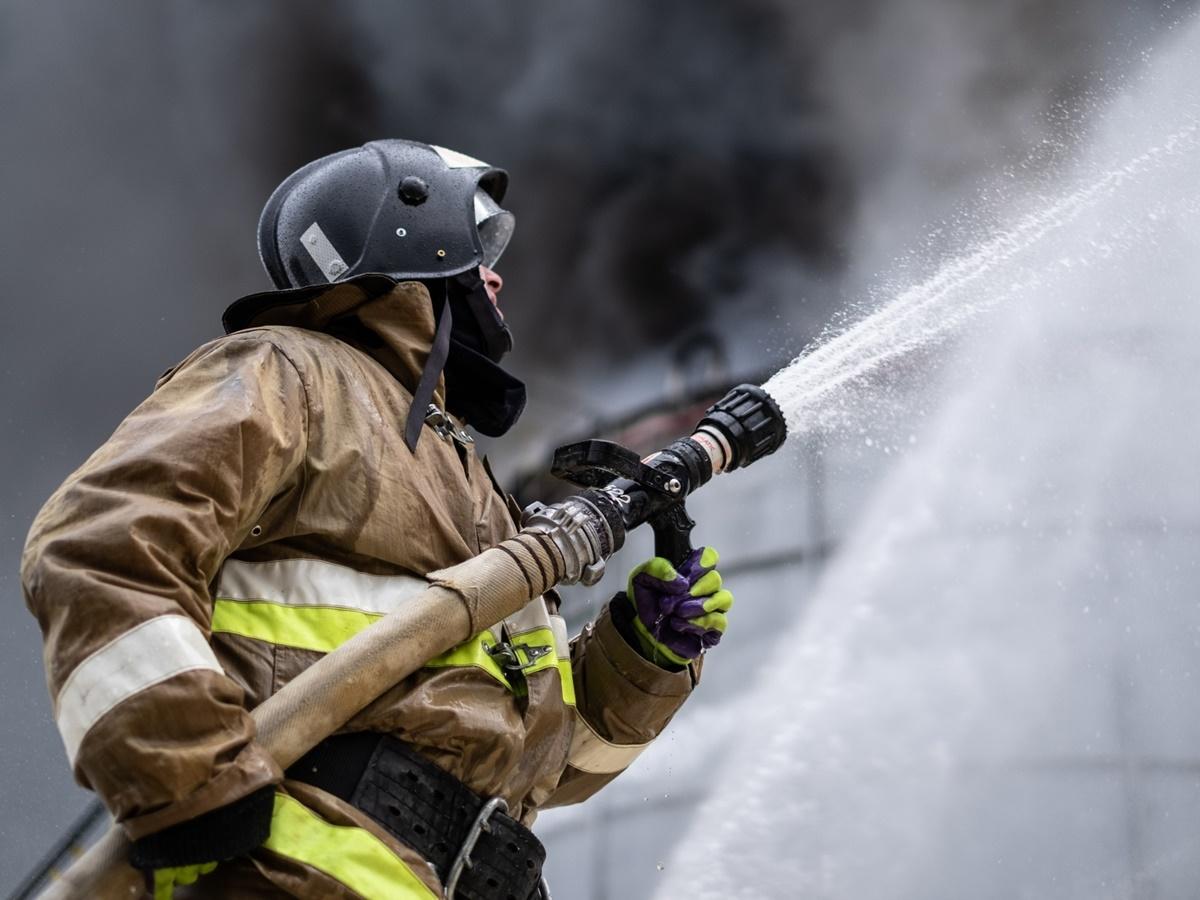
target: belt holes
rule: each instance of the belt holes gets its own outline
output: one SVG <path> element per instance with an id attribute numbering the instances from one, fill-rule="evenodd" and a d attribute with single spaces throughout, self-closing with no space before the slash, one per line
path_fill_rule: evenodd
<path id="1" fill-rule="evenodd" d="M 395 816 L 399 816 L 402 812 L 401 808 L 395 805 L 390 805 L 386 808 L 389 815 Z"/>
<path id="2" fill-rule="evenodd" d="M 527 859 L 526 862 L 527 868 L 531 870 L 535 868 L 535 864 L 533 860 Z"/>
<path id="3" fill-rule="evenodd" d="M 486 883 L 488 887 L 494 888 L 499 886 L 498 880 L 493 877 L 486 878 Z"/>
<path id="4" fill-rule="evenodd" d="M 418 780 L 416 773 L 410 770 L 405 772 L 406 777 L 407 776 L 408 780 L 414 782 Z"/>
<path id="5" fill-rule="evenodd" d="M 418 823 L 413 825 L 415 833 L 419 835 L 423 835 L 426 833 L 426 829 L 424 825 Z"/>
<path id="6" fill-rule="evenodd" d="M 439 790 L 434 790 L 433 796 L 436 801 L 442 801 L 444 798 L 444 794 Z"/>
<path id="7" fill-rule="evenodd" d="M 446 852 L 449 849 L 447 844 L 443 841 L 439 841 L 434 844 L 434 848 L 437 852 L 442 853 Z"/>
<path id="8" fill-rule="evenodd" d="M 507 845 L 507 849 L 514 854 L 519 852 L 518 846 L 514 843 L 510 841 Z"/>
<path id="9" fill-rule="evenodd" d="M 251 535 L 255 537 L 262 535 L 263 530 L 261 525 L 255 525 L 251 530 Z"/>

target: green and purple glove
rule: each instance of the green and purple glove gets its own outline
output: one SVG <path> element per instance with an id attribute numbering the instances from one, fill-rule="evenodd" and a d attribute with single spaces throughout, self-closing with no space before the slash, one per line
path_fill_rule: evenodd
<path id="1" fill-rule="evenodd" d="M 720 574 L 715 569 L 719 557 L 714 549 L 706 547 L 692 552 L 677 570 L 663 557 L 656 557 L 636 567 L 630 574 L 626 595 L 634 610 L 633 627 L 644 656 L 652 662 L 685 665 L 719 642 L 726 629 L 727 614 L 733 603 L 733 595 L 723 588 Z"/>

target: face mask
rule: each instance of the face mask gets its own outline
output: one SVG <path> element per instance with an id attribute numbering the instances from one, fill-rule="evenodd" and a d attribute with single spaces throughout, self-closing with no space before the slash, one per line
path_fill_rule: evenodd
<path id="1" fill-rule="evenodd" d="M 488 296 L 477 268 L 446 280 L 446 289 L 451 308 L 453 322 L 448 356 L 444 368 L 447 402 L 450 412 L 464 419 L 479 432 L 490 437 L 500 437 L 513 426 L 523 411 L 526 400 L 525 385 L 497 364 L 512 348 L 511 333 Z"/>
<path id="2" fill-rule="evenodd" d="M 452 341 L 464 346 L 496 363 L 512 350 L 513 342 L 511 332 L 487 294 L 486 287 L 476 268 L 447 280 L 447 286 L 453 317 Z"/>

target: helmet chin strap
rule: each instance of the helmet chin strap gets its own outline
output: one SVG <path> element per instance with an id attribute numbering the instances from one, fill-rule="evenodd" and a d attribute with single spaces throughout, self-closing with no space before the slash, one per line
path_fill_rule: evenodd
<path id="1" fill-rule="evenodd" d="M 423 429 L 428 409 L 438 382 L 449 356 L 453 320 L 446 281 L 441 279 L 441 296 L 442 302 L 434 338 L 418 384 L 414 392 L 405 428 L 405 441 L 410 451 L 414 452 Z"/>

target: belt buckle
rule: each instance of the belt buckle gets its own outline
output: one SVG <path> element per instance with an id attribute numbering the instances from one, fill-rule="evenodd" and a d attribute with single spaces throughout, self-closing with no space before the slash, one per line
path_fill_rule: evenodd
<path id="1" fill-rule="evenodd" d="M 483 832 L 491 832 L 489 820 L 495 812 L 507 812 L 508 806 L 505 800 L 499 797 L 495 797 L 488 800 L 480 811 L 463 841 L 451 869 L 444 888 L 444 900 L 453 900 L 458 882 L 464 870 L 473 866 L 470 855 Z"/>

